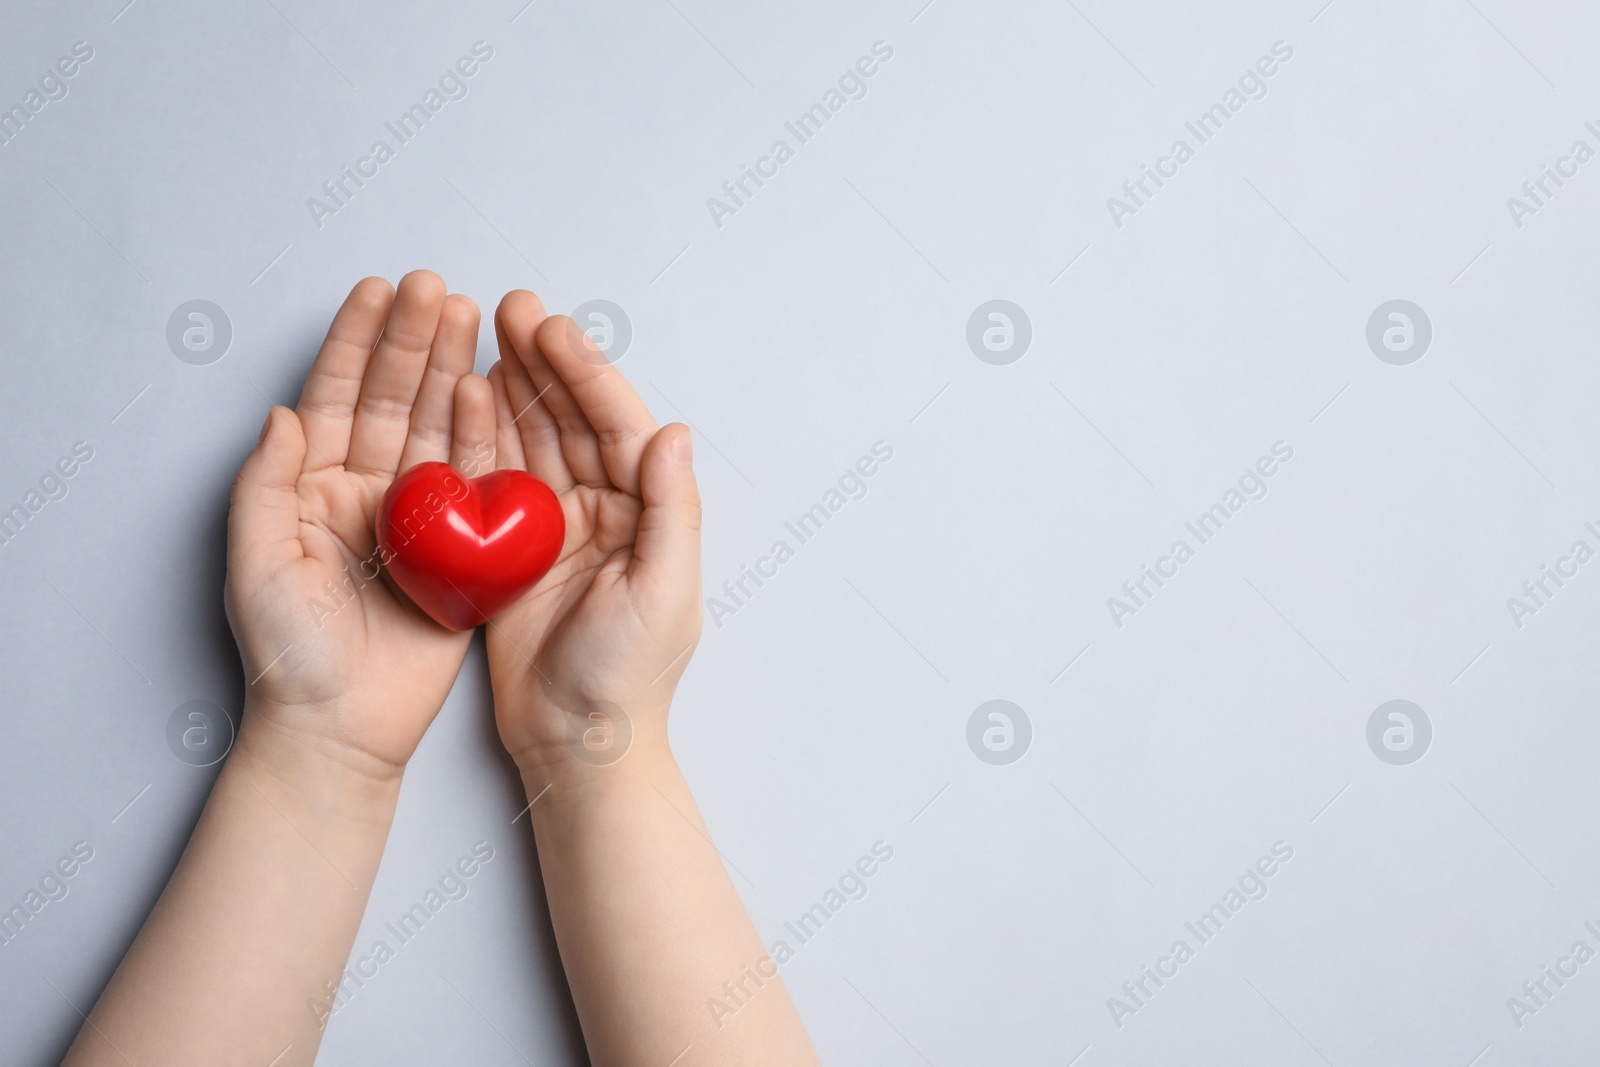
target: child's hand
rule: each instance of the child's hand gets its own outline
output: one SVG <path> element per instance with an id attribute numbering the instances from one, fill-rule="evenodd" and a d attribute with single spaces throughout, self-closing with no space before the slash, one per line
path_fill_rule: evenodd
<path id="1" fill-rule="evenodd" d="M 593 1064 L 658 1064 L 682 1058 L 690 1047 L 696 1064 L 817 1065 L 801 1021 L 749 919 L 667 744 L 667 707 L 700 633 L 700 504 L 685 425 L 657 428 L 636 393 L 568 317 L 547 317 L 532 293 L 513 292 L 502 301 L 495 318 L 502 359 L 490 373 L 497 415 L 499 466 L 528 469 L 558 492 L 568 530 L 561 557 L 539 586 L 488 624 L 488 650 L 499 733 L 522 771 L 553 927 Z M 733 1026 L 705 1010 L 753 968 L 762 973 Z M 586 745 L 584 733 L 599 734 L 602 746 Z M 631 750 L 619 748 L 630 731 Z"/>
<path id="2" fill-rule="evenodd" d="M 523 771 L 563 764 L 592 721 L 591 710 L 612 718 L 619 708 L 629 722 L 604 724 L 600 728 L 632 732 L 632 745 L 664 749 L 666 708 L 701 631 L 700 580 L 700 500 L 691 465 L 689 428 L 675 423 L 659 430 L 636 392 L 566 316 L 548 317 L 534 294 L 519 290 L 504 297 L 494 319 L 502 359 L 489 373 L 497 412 L 497 467 L 525 469 L 546 482 L 560 496 L 566 519 L 566 542 L 556 566 L 528 595 L 488 623 L 487 646 L 501 738 Z"/>
<path id="3" fill-rule="evenodd" d="M 486 455 L 494 434 L 493 394 L 486 379 L 472 374 L 480 312 L 470 299 L 450 294 L 439 276 L 422 270 L 405 276 L 396 292 L 384 279 L 368 278 L 357 284 L 335 317 L 295 409 L 275 408 L 235 484 L 230 517 L 226 606 L 247 674 L 246 730 L 269 728 L 308 738 L 378 774 L 397 771 L 406 763 L 448 693 L 463 660 L 471 634 L 444 630 L 397 593 L 379 572 L 373 521 L 384 492 L 399 472 L 423 461 L 448 460 L 460 467 L 472 457 Z"/>

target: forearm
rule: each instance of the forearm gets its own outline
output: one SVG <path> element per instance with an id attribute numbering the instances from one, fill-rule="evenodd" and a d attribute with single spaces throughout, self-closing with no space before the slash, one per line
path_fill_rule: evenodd
<path id="1" fill-rule="evenodd" d="M 348 957 L 384 846 L 400 785 L 394 769 L 364 765 L 354 755 L 289 735 L 247 711 L 245 726 L 219 777 L 174 875 L 67 1056 L 66 1067 L 134 1062 L 173 1065 L 308 1065 L 313 1062 L 326 1019 L 329 983 L 337 983 Z"/>
<path id="2" fill-rule="evenodd" d="M 817 1062 L 802 1023 L 725 870 L 682 775 L 665 745 L 636 746 L 612 766 L 596 767 L 571 759 L 523 771 L 530 799 L 550 787 L 531 810 L 554 929 L 593 1063 L 598 1067 L 663 1067 L 692 1047 L 684 1065 L 809 1065 Z"/>

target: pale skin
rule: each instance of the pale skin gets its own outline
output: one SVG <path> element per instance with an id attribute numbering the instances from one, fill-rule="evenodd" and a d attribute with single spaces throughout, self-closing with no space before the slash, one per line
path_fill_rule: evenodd
<path id="1" fill-rule="evenodd" d="M 508 293 L 494 317 L 502 358 L 486 378 L 472 373 L 479 321 L 477 306 L 422 270 L 391 286 L 380 278 L 359 282 L 335 317 L 295 409 L 274 408 L 233 489 L 225 601 L 249 681 L 241 731 L 170 882 L 67 1055 L 66 1065 L 310 1065 L 325 1029 L 329 984 L 342 976 L 382 853 L 406 765 L 458 675 L 470 637 L 438 627 L 374 571 L 374 513 L 393 477 L 420 461 L 447 460 L 472 475 L 509 468 L 531 471 L 559 494 L 568 527 L 561 558 L 540 584 L 487 625 L 496 725 L 525 782 L 556 937 L 593 1064 L 604 1067 L 683 1065 L 816 1064 L 804 1028 L 737 895 L 667 744 L 666 714 L 700 632 L 698 501 L 687 426 L 657 427 L 633 389 L 565 316 L 547 316 L 533 293 Z M 622 709 L 633 736 L 626 753 L 606 764 L 577 743 L 595 708 Z M 707 1005 L 743 980 L 739 1011 L 716 1018 Z"/>

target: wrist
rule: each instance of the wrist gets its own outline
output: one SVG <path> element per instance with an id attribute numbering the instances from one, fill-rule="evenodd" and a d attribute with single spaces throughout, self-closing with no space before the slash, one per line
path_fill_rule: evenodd
<path id="1" fill-rule="evenodd" d="M 494 692 L 497 723 L 501 739 L 525 780 L 590 779 L 585 771 L 668 757 L 667 721 L 671 701 L 652 695 L 647 701 L 616 693 L 615 699 L 604 699 L 577 692 L 517 693 Z"/>
<path id="2" fill-rule="evenodd" d="M 404 768 L 362 752 L 329 737 L 285 725 L 259 704 L 247 702 L 240 732 L 227 761 L 227 768 L 248 778 L 273 803 L 295 807 L 319 819 L 335 818 L 356 822 L 389 824 L 397 801 Z"/>
<path id="3" fill-rule="evenodd" d="M 674 757 L 664 739 L 641 739 L 636 737 L 625 753 L 613 760 L 602 762 L 566 747 L 547 747 L 518 760 L 519 771 L 537 823 L 544 817 L 601 804 L 615 797 L 632 797 L 651 790 L 653 784 L 681 776 Z"/>

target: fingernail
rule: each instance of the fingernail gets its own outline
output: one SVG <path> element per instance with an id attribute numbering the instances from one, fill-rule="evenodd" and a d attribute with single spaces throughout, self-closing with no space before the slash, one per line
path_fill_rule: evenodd
<path id="1" fill-rule="evenodd" d="M 274 410 L 270 410 L 258 436 L 258 445 L 265 441 L 272 424 Z"/>
<path id="2" fill-rule="evenodd" d="M 679 466 L 690 466 L 692 462 L 692 443 L 691 434 L 686 431 L 677 435 L 673 443 L 673 459 Z"/>

